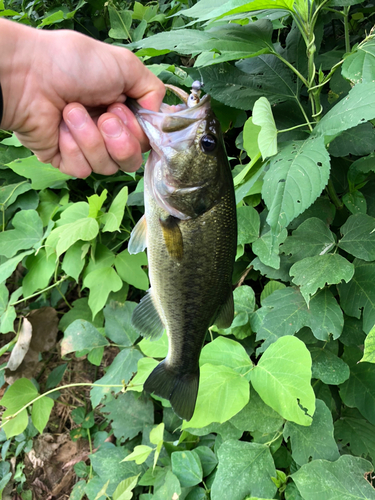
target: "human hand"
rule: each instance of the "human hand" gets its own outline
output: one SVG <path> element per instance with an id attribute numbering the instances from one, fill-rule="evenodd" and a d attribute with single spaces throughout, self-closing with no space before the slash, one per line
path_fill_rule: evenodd
<path id="1" fill-rule="evenodd" d="M 0 19 L 0 45 L 12 44 L 1 71 L 1 80 L 4 98 L 4 115 L 1 127 L 14 131 L 21 142 L 35 153 L 40 161 L 51 164 L 70 175 L 83 178 L 94 172 L 107 175 L 115 173 L 120 168 L 127 171 L 136 171 L 142 163 L 141 151 L 148 150 L 148 141 L 130 110 L 124 104 L 127 95 L 137 100 L 143 107 L 153 110 L 158 110 L 164 95 L 164 85 L 128 50 L 99 42 L 72 31 L 50 31 L 37 30 Z"/>

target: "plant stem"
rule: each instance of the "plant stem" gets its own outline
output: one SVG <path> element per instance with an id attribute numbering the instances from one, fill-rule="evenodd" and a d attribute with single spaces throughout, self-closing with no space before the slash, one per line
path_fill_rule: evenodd
<path id="1" fill-rule="evenodd" d="M 344 7 L 344 12 L 343 10 L 344 18 L 344 23 L 345 43 L 345 50 L 348 54 L 351 50 L 350 42 L 349 29 L 349 15 L 350 5 Z"/>
<path id="2" fill-rule="evenodd" d="M 13 306 L 19 304 L 37 296 L 57 286 L 68 278 L 68 276 L 65 276 L 62 278 L 57 282 L 44 289 L 29 296 L 12 303 L 8 305 Z"/>
<path id="3" fill-rule="evenodd" d="M 327 187 L 327 191 L 331 200 L 337 209 L 339 209 L 339 210 L 343 208 L 343 204 L 339 198 L 333 185 L 333 183 L 331 179 L 328 182 Z"/>
<path id="4" fill-rule="evenodd" d="M 308 86 L 308 82 L 300 72 L 291 64 L 283 57 L 278 53 L 275 51 L 274 50 L 273 55 L 274 55 L 291 69 L 298 77 L 307 88 Z"/>

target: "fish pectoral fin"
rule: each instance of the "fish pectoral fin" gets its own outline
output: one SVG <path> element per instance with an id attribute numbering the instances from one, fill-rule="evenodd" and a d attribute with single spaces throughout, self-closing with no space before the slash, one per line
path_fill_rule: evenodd
<path id="1" fill-rule="evenodd" d="M 234 315 L 234 307 L 233 292 L 231 286 L 226 300 L 219 310 L 214 323 L 217 327 L 221 329 L 225 329 L 230 327 L 233 321 Z"/>
<path id="2" fill-rule="evenodd" d="M 177 261 L 181 261 L 183 256 L 183 240 L 181 231 L 179 225 L 180 220 L 172 216 L 168 216 L 165 220 L 160 219 L 164 240 L 169 254 L 173 259 Z"/>
<path id="3" fill-rule="evenodd" d="M 144 214 L 134 228 L 131 235 L 128 245 L 128 250 L 130 254 L 136 254 L 144 251 L 147 246 L 147 227 L 146 218 Z"/>
<path id="4" fill-rule="evenodd" d="M 188 421 L 192 418 L 194 411 L 197 397 L 199 382 L 199 366 L 195 372 L 182 374 L 170 369 L 165 359 L 152 372 L 147 379 L 144 385 L 145 392 L 153 393 L 170 401 L 172 408 L 177 415 L 181 418 Z"/>
<path id="5" fill-rule="evenodd" d="M 164 326 L 158 312 L 155 307 L 150 289 L 134 310 L 131 319 L 133 325 L 140 334 L 145 337 L 150 337 L 153 341 L 162 336 L 164 330 Z"/>

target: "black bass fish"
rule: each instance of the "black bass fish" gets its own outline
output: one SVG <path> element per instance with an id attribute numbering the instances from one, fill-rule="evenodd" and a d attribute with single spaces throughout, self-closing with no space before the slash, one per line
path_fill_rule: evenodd
<path id="1" fill-rule="evenodd" d="M 166 329 L 169 341 L 168 356 L 153 371 L 144 384 L 144 389 L 170 401 L 172 408 L 181 419 L 190 420 L 194 412 L 199 383 L 199 357 L 209 327 L 214 323 L 219 327 L 226 328 L 232 323 L 234 310 L 232 287 L 232 274 L 237 242 L 236 208 L 232 177 L 218 121 L 211 109 L 209 95 L 197 99 L 190 108 L 192 97 L 179 89 L 171 88 L 182 96 L 186 104 L 177 106 L 162 104 L 160 112 L 153 112 L 142 108 L 134 101 L 127 101 L 149 139 L 152 149 L 145 168 L 144 187 L 145 214 L 133 230 L 128 248 L 130 253 L 138 253 L 147 247 L 151 288 L 135 309 L 132 318 L 133 324 L 143 336 L 155 339 Z"/>

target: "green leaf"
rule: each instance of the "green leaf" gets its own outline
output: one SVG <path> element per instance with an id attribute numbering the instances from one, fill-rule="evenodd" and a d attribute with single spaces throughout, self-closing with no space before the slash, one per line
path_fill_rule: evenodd
<path id="1" fill-rule="evenodd" d="M 13 417 L 14 411 L 8 410 L 4 411 L 2 415 L 2 427 L 5 432 L 7 440 L 24 432 L 28 425 L 29 419 L 28 413 L 26 409 L 20 412 L 16 417 Z M 9 421 L 6 418 L 11 417 Z"/>
<path id="2" fill-rule="evenodd" d="M 247 153 L 250 158 L 253 159 L 260 153 L 258 143 L 258 136 L 261 128 L 253 123 L 252 117 L 249 117 L 245 123 L 243 130 L 243 146 Z"/>
<path id="3" fill-rule="evenodd" d="M 135 461 L 137 465 L 138 464 L 141 464 L 145 462 L 153 450 L 151 447 L 144 445 L 139 445 L 135 447 L 133 452 L 129 455 L 127 455 L 123 461 Z"/>
<path id="4" fill-rule="evenodd" d="M 277 154 L 277 130 L 269 101 L 265 97 L 261 97 L 254 104 L 252 116 L 254 124 L 261 127 L 261 131 L 259 132 L 258 139 L 259 149 L 262 155 L 263 159 L 273 156 Z"/>
<path id="5" fill-rule="evenodd" d="M 359 45 L 354 53 L 345 58 L 342 68 L 342 75 L 354 84 L 363 83 L 372 83 L 375 79 L 375 39 L 370 39 L 366 42 Z"/>
<path id="6" fill-rule="evenodd" d="M 284 419 L 274 410 L 270 406 L 266 405 L 257 392 L 252 391 L 249 403 L 229 421 L 242 432 L 252 432 L 256 431 L 265 434 L 269 434 L 278 431 L 284 423 Z"/>
<path id="7" fill-rule="evenodd" d="M 315 128 L 314 133 L 325 137 L 328 142 L 345 130 L 349 129 L 361 123 L 371 120 L 375 118 L 375 82 L 358 84 L 354 87 L 345 98 L 338 102 L 321 120 Z"/>
<path id="8" fill-rule="evenodd" d="M 354 266 L 347 260 L 339 254 L 325 254 L 323 255 L 317 255 L 313 257 L 308 257 L 294 264 L 290 270 L 290 274 L 293 278 L 293 282 L 300 287 L 301 294 L 305 299 L 308 305 L 311 297 L 317 290 L 326 287 L 324 285 L 337 284 L 343 281 L 347 283 L 351 280 L 354 274 Z"/>
<path id="9" fill-rule="evenodd" d="M 27 192 L 31 189 L 31 185 L 26 181 L 21 182 L 16 184 L 11 184 L 4 186 L 0 186 L 0 206 L 2 210 L 6 210 L 9 206 L 13 204 L 20 195 Z"/>
<path id="10" fill-rule="evenodd" d="M 375 260 L 375 219 L 365 214 L 356 214 L 349 217 L 346 222 L 341 228 L 341 233 L 343 234 L 343 238 L 339 242 L 339 247 L 358 258 L 367 261 L 371 261 Z"/>
<path id="11" fill-rule="evenodd" d="M 344 131 L 329 144 L 329 153 L 335 157 L 342 157 L 347 156 L 350 154 L 357 156 L 362 156 L 367 155 L 374 151 L 375 147 L 375 132 L 371 123 L 367 122 L 368 123 L 363 123 Z"/>
<path id="12" fill-rule="evenodd" d="M 122 384 L 127 384 L 137 370 L 137 364 L 142 356 L 138 350 L 134 349 L 123 349 L 115 358 L 107 370 L 104 376 L 96 381 L 92 387 L 90 394 L 90 396 L 93 407 L 98 406 L 102 399 L 107 395 L 120 392 Z M 99 387 L 99 385 L 103 386 L 103 385 L 108 387 Z M 112 387 L 117 385 L 121 387 Z"/>
<path id="13" fill-rule="evenodd" d="M 157 445 L 161 442 L 159 441 L 163 441 L 164 430 L 165 426 L 164 423 L 161 423 L 150 431 L 150 442 L 153 444 Z"/>
<path id="14" fill-rule="evenodd" d="M 107 193 L 108 193 L 106 189 L 104 189 L 99 197 L 97 194 L 95 194 L 87 198 L 89 205 L 89 210 L 88 217 L 94 218 L 94 220 L 97 216 L 101 208 L 107 197 Z"/>
<path id="15" fill-rule="evenodd" d="M 142 396 L 137 399 L 131 391 L 126 393 L 120 394 L 118 398 L 111 401 L 101 410 L 105 413 L 109 413 L 108 420 L 112 420 L 112 427 L 115 437 L 119 439 L 133 439 L 138 433 L 143 431 L 144 425 L 152 425 L 154 422 L 154 414 L 153 405 L 150 399 Z"/>
<path id="16" fill-rule="evenodd" d="M 115 343 L 128 347 L 132 346 L 139 337 L 139 334 L 132 324 L 131 320 L 132 314 L 137 305 L 135 302 L 126 301 L 124 304 L 116 301 L 111 301 L 104 309 L 105 325 L 106 336 Z"/>
<path id="17" fill-rule="evenodd" d="M 0 265 L 0 283 L 2 283 L 11 276 L 14 271 L 19 263 L 20 262 L 22 261 L 25 256 L 29 255 L 35 251 L 31 250 L 28 250 L 24 252 L 23 252 L 8 260 Z"/>
<path id="18" fill-rule="evenodd" d="M 162 359 L 166 357 L 168 353 L 168 337 L 165 331 L 162 336 L 156 340 L 152 341 L 148 338 L 144 338 L 138 345 L 142 352 L 145 356 L 149 356 L 155 358 L 160 358 Z"/>
<path id="19" fill-rule="evenodd" d="M 181 487 L 179 482 L 176 476 L 172 473 L 169 469 L 165 476 L 164 483 L 159 487 L 154 489 L 154 494 L 151 500 L 164 500 L 168 499 L 179 498 L 181 491 Z"/>
<path id="20" fill-rule="evenodd" d="M 133 497 L 132 489 L 133 490 L 137 484 L 139 473 L 137 476 L 133 476 L 126 479 L 120 482 L 117 487 L 113 494 L 113 500 L 131 500 Z"/>
<path id="21" fill-rule="evenodd" d="M 375 426 L 371 424 L 361 416 L 359 412 L 355 410 L 351 410 L 347 409 L 334 424 L 335 430 L 335 438 L 341 446 L 347 446 L 353 455 L 365 457 L 370 456 L 373 461 L 375 458 Z"/>
<path id="22" fill-rule="evenodd" d="M 260 237 L 253 243 L 252 248 L 253 252 L 258 256 L 262 263 L 273 268 L 278 269 L 280 266 L 279 245 L 283 243 L 287 236 L 287 230 L 283 228 L 276 238 L 275 238 L 272 232 L 269 230 L 267 225 L 262 231 Z"/>
<path id="23" fill-rule="evenodd" d="M 128 197 L 128 187 L 124 186 L 117 195 L 115 199 L 114 199 L 108 212 L 103 216 L 101 220 L 104 224 L 103 232 L 110 231 L 108 232 L 119 231 L 120 227 L 124 214 L 126 204 Z"/>
<path id="24" fill-rule="evenodd" d="M 357 318 L 361 318 L 361 311 L 363 308 L 363 329 L 366 334 L 372 329 L 375 323 L 375 290 L 374 286 L 375 278 L 375 263 L 370 263 L 356 259 L 353 263 L 355 267 L 355 272 L 353 278 L 349 283 L 340 284 L 338 288 L 341 300 L 341 306 L 346 314 Z"/>
<path id="25" fill-rule="evenodd" d="M 330 351 L 326 349 L 315 347 L 310 348 L 310 352 L 312 359 L 312 377 L 321 380 L 324 384 L 337 385 L 344 383 L 349 378 L 350 372 L 348 365 L 345 362 Z"/>
<path id="26" fill-rule="evenodd" d="M 189 422 L 183 421 L 182 429 L 190 428 L 198 428 L 206 426 L 213 422 L 217 422 L 221 423 L 228 420 L 242 409 L 247 403 L 249 399 L 249 383 L 240 375 L 232 369 L 226 366 L 212 365 L 208 363 L 201 367 L 200 374 L 200 382 L 195 411 L 192 418 Z"/>
<path id="27" fill-rule="evenodd" d="M 113 5 L 109 5 L 108 8 L 111 28 L 108 33 L 111 38 L 118 39 L 127 39 L 131 40 L 130 34 L 129 32 L 132 21 L 132 12 L 128 10 L 117 10 Z"/>
<path id="28" fill-rule="evenodd" d="M 362 415 L 373 424 L 375 425 L 375 366 L 371 363 L 364 362 L 360 363 L 354 363 L 350 368 L 350 377 L 340 388 L 340 395 L 342 400 L 346 406 L 358 408 Z"/>
<path id="29" fill-rule="evenodd" d="M 152 358 L 145 357 L 140 359 L 138 363 L 137 369 L 137 373 L 133 379 L 128 389 L 129 390 L 139 392 L 143 391 L 143 385 L 146 380 L 155 367 L 158 365 L 158 361 L 157 361 Z"/>
<path id="30" fill-rule="evenodd" d="M 374 326 L 370 331 L 367 336 L 365 340 L 364 347 L 364 353 L 361 362 L 375 363 L 375 324 Z"/>
<path id="31" fill-rule="evenodd" d="M 122 288 L 123 282 L 116 272 L 112 267 L 103 267 L 90 272 L 85 278 L 85 284 L 90 290 L 89 299 L 88 303 L 92 311 L 94 317 L 103 308 L 107 301 L 110 292 L 117 292 Z"/>
<path id="32" fill-rule="evenodd" d="M 94 327 L 98 328 L 103 326 L 104 317 L 102 312 L 100 312 L 93 321 L 92 317 L 92 313 L 88 305 L 88 299 L 89 298 L 85 297 L 80 299 L 75 300 L 72 304 L 73 308 L 63 315 L 59 323 L 59 329 L 64 332 L 69 325 L 78 319 L 85 320 L 92 323 Z"/>
<path id="33" fill-rule="evenodd" d="M 218 455 L 219 463 L 216 475 L 211 490 L 211 496 L 212 500 L 228 500 L 228 491 L 232 500 L 243 500 L 246 495 L 254 495 L 258 497 L 269 498 L 273 498 L 277 489 L 270 477 L 276 477 L 276 472 L 273 460 L 269 449 L 266 445 L 232 440 L 228 440 L 221 445 L 218 451 Z"/>
<path id="34" fill-rule="evenodd" d="M 147 290 L 149 287 L 149 281 L 145 272 L 142 268 L 142 266 L 147 266 L 148 262 L 146 254 L 143 252 L 137 254 L 131 255 L 127 249 L 117 255 L 115 261 L 115 266 L 118 273 L 122 280 L 142 290 Z"/>
<path id="35" fill-rule="evenodd" d="M 335 462 L 331 463 L 325 460 L 316 460 L 304 465 L 296 472 L 291 476 L 304 500 L 337 500 L 341 499 L 362 500 L 371 500 L 375 499 L 375 491 L 371 485 L 364 476 L 368 472 L 372 471 L 372 464 L 361 458 L 357 458 L 347 455 L 343 455 Z"/>
<path id="36" fill-rule="evenodd" d="M 1 400 L 1 405 L 7 408 L 10 412 L 15 413 L 29 403 L 38 396 L 38 392 L 34 385 L 33 385 L 31 381 L 25 378 L 22 378 L 17 380 L 10 386 Z"/>
<path id="37" fill-rule="evenodd" d="M 54 400 L 46 396 L 38 400 L 33 403 L 32 414 L 31 412 L 31 417 L 33 424 L 37 429 L 41 433 L 42 433 L 47 424 L 54 404 Z"/>
<path id="38" fill-rule="evenodd" d="M 198 455 L 194 451 L 177 451 L 172 453 L 171 458 L 172 467 L 172 471 L 176 476 L 179 480 L 182 487 L 189 487 L 194 486 L 198 484 L 202 481 L 203 475 L 203 471 L 201 463 Z"/>
<path id="39" fill-rule="evenodd" d="M 109 344 L 106 338 L 102 335 L 99 332 L 92 324 L 85 320 L 77 319 L 66 328 L 61 345 L 61 352 L 62 356 L 65 356 L 71 352 L 91 350 L 97 347 L 105 346 Z"/>
<path id="40" fill-rule="evenodd" d="M 237 244 L 242 245 L 253 242 L 259 237 L 260 222 L 259 213 L 252 207 L 247 205 L 237 208 L 238 235 L 238 239 Z"/>
<path id="41" fill-rule="evenodd" d="M 41 190 L 52 187 L 56 184 L 61 184 L 61 182 L 71 179 L 71 177 L 63 173 L 58 169 L 49 164 L 45 164 L 39 161 L 36 156 L 33 155 L 26 158 L 18 159 L 6 165 L 19 175 L 31 179 L 31 188 L 37 190 Z"/>
<path id="42" fill-rule="evenodd" d="M 356 190 L 351 193 L 347 193 L 342 197 L 342 201 L 347 209 L 354 214 L 360 213 L 365 215 L 367 211 L 367 204 L 366 199 L 362 192 L 358 190 Z"/>
<path id="43" fill-rule="evenodd" d="M 64 272 L 69 276 L 73 277 L 77 281 L 82 270 L 85 264 L 85 257 L 82 253 L 82 248 L 84 244 L 82 241 L 78 241 L 72 245 L 66 252 L 61 266 Z"/>
<path id="44" fill-rule="evenodd" d="M 311 425 L 307 427 L 296 424 L 292 422 L 286 422 L 283 433 L 284 439 L 291 442 L 292 456 L 296 463 L 301 466 L 313 460 L 319 459 L 323 459 L 331 461 L 335 461 L 339 458 L 339 454 L 337 446 L 333 436 L 334 432 L 332 416 L 330 411 L 322 400 L 316 399 L 316 408 Z"/>
<path id="45" fill-rule="evenodd" d="M 0 233 L 0 255 L 4 255 L 9 258 L 13 257 L 18 251 L 31 248 L 38 243 L 39 243 L 43 235 L 43 225 L 38 213 L 34 210 L 24 210 L 16 213 L 12 220 L 12 223 L 14 228 Z"/>
<path id="46" fill-rule="evenodd" d="M 79 240 L 87 241 L 91 241 L 97 236 L 99 231 L 99 227 L 98 223 L 95 219 L 88 217 L 88 218 L 76 220 L 76 221 L 69 224 L 64 225 L 62 229 L 59 228 L 59 237 L 58 242 L 56 246 L 56 252 L 58 257 Z"/>
<path id="47" fill-rule="evenodd" d="M 207 446 L 199 446 L 194 449 L 195 454 L 199 457 L 202 467 L 203 471 L 203 477 L 207 477 L 215 468 L 218 462 L 215 453 Z"/>
<path id="48" fill-rule="evenodd" d="M 334 235 L 323 221 L 315 217 L 313 217 L 306 220 L 299 225 L 297 229 L 293 231 L 292 235 L 288 237 L 281 247 L 281 252 L 293 256 L 296 261 L 298 261 L 308 257 L 312 257 L 316 255 L 323 255 L 330 251 L 335 246 L 335 239 Z"/>
<path id="49" fill-rule="evenodd" d="M 28 272 L 22 281 L 23 295 L 25 297 L 32 295 L 37 290 L 43 289 L 48 286 L 51 276 L 52 276 L 56 266 L 56 259 L 54 255 L 47 258 L 45 249 L 41 248 L 35 255 L 30 255 L 26 261 L 26 265 Z"/>
<path id="50" fill-rule="evenodd" d="M 263 306 L 263 301 L 273 293 L 274 291 L 284 289 L 286 288 L 286 285 L 277 281 L 270 280 L 265 286 L 261 293 L 260 300 L 260 301 Z"/>
<path id="51" fill-rule="evenodd" d="M 213 341 L 205 345 L 202 350 L 199 362 L 201 366 L 207 363 L 214 365 L 223 365 L 231 368 L 240 374 L 245 376 L 252 368 L 252 363 L 243 346 L 239 343 L 233 340 L 219 336 Z M 249 381 L 249 376 L 247 378 Z"/>
<path id="52" fill-rule="evenodd" d="M 304 426 L 310 425 L 315 408 L 315 394 L 310 384 L 311 376 L 311 356 L 304 343 L 295 337 L 287 336 L 279 339 L 265 351 L 257 365 L 251 373 L 251 383 L 264 402 L 286 419 Z"/>
<path id="53" fill-rule="evenodd" d="M 308 139 L 304 141 L 294 141 L 282 149 L 279 154 L 271 159 L 270 166 L 265 176 L 262 191 L 263 198 L 269 210 L 267 221 L 273 230 L 277 234 L 295 218 L 312 204 L 320 194 L 328 181 L 330 169 L 330 160 L 324 145 L 324 141 L 322 137 Z"/>

